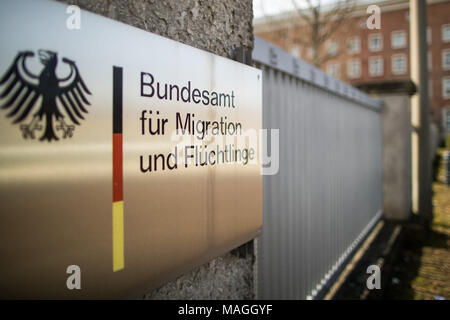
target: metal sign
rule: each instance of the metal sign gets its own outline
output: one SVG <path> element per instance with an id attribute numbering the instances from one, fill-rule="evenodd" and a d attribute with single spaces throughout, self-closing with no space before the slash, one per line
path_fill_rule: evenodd
<path id="1" fill-rule="evenodd" d="M 83 297 L 124 297 L 151 289 L 257 236 L 262 224 L 262 182 L 259 150 L 262 115 L 262 78 L 259 70 L 81 10 L 79 29 L 67 27 L 67 5 L 49 1 L 7 1 L 0 4 L 0 157 L 1 243 L 0 288 L 2 297 L 78 298 Z"/>

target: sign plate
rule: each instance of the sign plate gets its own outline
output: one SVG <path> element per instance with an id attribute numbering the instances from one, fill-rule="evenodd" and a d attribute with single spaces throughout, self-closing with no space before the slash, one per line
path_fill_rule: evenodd
<path id="1" fill-rule="evenodd" d="M 262 224 L 262 184 L 259 135 L 262 119 L 262 78 L 259 70 L 230 60 L 81 10 L 79 28 L 68 28 L 67 5 L 49 1 L 19 1 L 5 0 L 0 3 L 0 158 L 1 241 L 0 291 L 3 298 L 107 298 L 131 296 L 148 291 L 257 236 Z"/>

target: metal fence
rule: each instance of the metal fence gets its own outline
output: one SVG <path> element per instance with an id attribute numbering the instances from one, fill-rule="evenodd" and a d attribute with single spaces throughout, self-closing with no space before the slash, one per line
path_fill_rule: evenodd
<path id="1" fill-rule="evenodd" d="M 255 65 L 263 70 L 263 127 L 279 129 L 280 139 L 279 172 L 275 175 L 263 177 L 263 233 L 257 242 L 257 299 L 310 299 L 316 297 L 380 217 L 382 208 L 382 131 L 380 102 L 370 98 L 360 91 L 334 78 L 256 37 L 253 59 Z"/>

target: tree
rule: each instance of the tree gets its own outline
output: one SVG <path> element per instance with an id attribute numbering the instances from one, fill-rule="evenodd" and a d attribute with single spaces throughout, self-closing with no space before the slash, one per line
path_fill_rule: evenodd
<path id="1" fill-rule="evenodd" d="M 327 42 L 333 38 L 338 30 L 343 34 L 348 34 L 350 25 L 347 21 L 355 8 L 357 0 L 338 0 L 335 2 L 324 5 L 322 0 L 292 0 L 293 13 L 287 16 L 289 28 L 295 30 L 294 34 L 290 33 L 284 35 L 289 38 L 291 43 L 300 45 L 304 48 L 309 48 L 311 51 L 311 63 L 318 67 L 323 66 L 325 62 L 339 54 L 339 49 L 330 51 L 323 47 Z M 268 17 L 268 21 L 272 20 Z"/>

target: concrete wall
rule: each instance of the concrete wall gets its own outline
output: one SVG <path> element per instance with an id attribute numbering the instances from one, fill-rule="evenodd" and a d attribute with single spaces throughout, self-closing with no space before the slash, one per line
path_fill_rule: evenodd
<path id="1" fill-rule="evenodd" d="M 144 299 L 158 300 L 171 299 L 204 299 L 208 300 L 215 299 L 228 299 L 237 300 L 254 298 L 253 279 L 254 258 L 249 255 L 245 258 L 238 258 L 234 254 L 228 253 L 215 259 L 210 262 L 199 267 L 171 282 L 145 295 Z"/>
<path id="2" fill-rule="evenodd" d="M 252 0 L 229 0 L 225 1 L 207 0 L 98 0 L 61 0 L 67 3 L 77 5 L 81 8 L 128 24 L 181 42 L 226 57 L 233 58 L 234 50 L 241 47 L 248 49 L 253 49 L 253 32 L 252 21 L 253 17 Z"/>
<path id="3" fill-rule="evenodd" d="M 252 21 L 253 17 L 252 0 L 230 0 L 224 1 L 206 0 L 68 0 L 59 1 L 77 5 L 81 8 L 181 42 L 219 55 L 233 59 L 237 48 L 247 51 L 253 49 L 253 32 Z M 235 254 L 227 253 L 163 286 L 144 295 L 145 299 L 250 299 L 254 298 L 253 277 L 253 270 L 254 258 L 252 254 L 247 254 L 241 259 Z"/>

